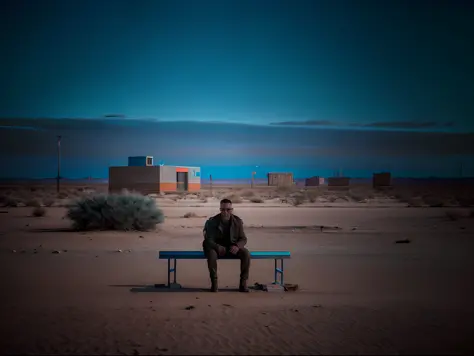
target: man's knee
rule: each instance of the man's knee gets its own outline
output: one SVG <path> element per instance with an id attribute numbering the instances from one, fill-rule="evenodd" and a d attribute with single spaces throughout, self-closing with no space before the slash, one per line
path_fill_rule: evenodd
<path id="1" fill-rule="evenodd" d="M 204 248 L 204 253 L 205 255 L 208 260 L 216 260 L 218 259 L 218 255 L 216 251 L 214 249 L 210 248 Z"/>
<path id="2" fill-rule="evenodd" d="M 238 253 L 238 257 L 243 260 L 250 260 L 250 252 L 244 247 L 242 248 L 240 248 Z"/>
<path id="3" fill-rule="evenodd" d="M 206 253 L 207 250 L 214 250 L 211 245 L 211 244 L 208 240 L 204 240 L 202 244 L 203 249 Z"/>

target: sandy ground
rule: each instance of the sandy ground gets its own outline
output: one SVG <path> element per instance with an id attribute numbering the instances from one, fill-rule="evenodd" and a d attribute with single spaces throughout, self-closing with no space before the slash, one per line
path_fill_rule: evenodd
<path id="1" fill-rule="evenodd" d="M 236 206 L 235 213 L 245 220 L 250 250 L 290 250 L 293 258 L 286 262 L 286 282 L 300 285 L 298 292 L 272 293 L 257 291 L 246 294 L 236 293 L 239 270 L 237 261 L 220 261 L 219 268 L 221 291 L 217 294 L 208 293 L 208 275 L 205 261 L 178 261 L 178 280 L 186 289 L 170 292 L 146 287 L 166 280 L 166 261 L 157 260 L 157 251 L 175 249 L 200 250 L 204 218 L 217 212 L 217 205 L 200 207 L 165 207 L 166 221 L 156 232 L 90 232 L 84 233 L 60 231 L 69 226 L 62 208 L 48 208 L 47 216 L 39 218 L 30 217 L 31 208 L 2 208 L 6 213 L 0 214 L 0 271 L 2 280 L 0 315 L 0 354 L 307 354 L 465 354 L 474 352 L 474 291 L 473 284 L 474 218 L 464 218 L 453 221 L 447 220 L 444 208 L 369 208 L 359 207 L 333 208 Z M 249 282 L 269 283 L 273 277 L 273 260 L 253 260 Z M 180 218 L 188 211 L 194 211 L 200 218 Z M 340 230 L 318 229 L 319 225 L 338 226 Z M 411 239 L 409 244 L 395 244 L 396 239 Z"/>

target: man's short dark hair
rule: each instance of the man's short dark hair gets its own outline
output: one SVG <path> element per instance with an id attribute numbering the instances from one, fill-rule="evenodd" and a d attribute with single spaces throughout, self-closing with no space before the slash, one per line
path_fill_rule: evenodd
<path id="1" fill-rule="evenodd" d="M 230 199 L 224 198 L 226 199 L 222 199 L 220 202 L 220 204 L 232 204 L 232 201 Z"/>

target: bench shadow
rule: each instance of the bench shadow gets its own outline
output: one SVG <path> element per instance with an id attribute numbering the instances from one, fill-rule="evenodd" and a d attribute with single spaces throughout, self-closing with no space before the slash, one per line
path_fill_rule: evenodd
<path id="1" fill-rule="evenodd" d="M 51 233 L 58 232 L 56 233 L 65 232 L 83 232 L 72 228 L 66 227 L 64 228 L 34 228 L 28 229 L 26 230 L 30 232 L 45 233 Z"/>
<path id="2" fill-rule="evenodd" d="M 132 284 L 128 285 L 109 285 L 109 287 L 115 287 L 130 288 L 130 292 L 135 293 L 190 293 L 205 292 L 209 292 L 209 288 L 197 288 L 193 287 L 189 288 L 185 287 L 179 288 L 168 288 L 165 284 L 147 285 L 135 285 Z M 226 292 L 238 292 L 238 288 L 219 288 L 219 291 Z"/>

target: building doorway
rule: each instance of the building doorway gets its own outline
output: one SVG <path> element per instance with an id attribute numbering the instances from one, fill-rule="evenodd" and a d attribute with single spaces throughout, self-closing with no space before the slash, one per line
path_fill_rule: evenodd
<path id="1" fill-rule="evenodd" d="M 188 172 L 177 172 L 177 191 L 183 192 L 184 191 L 188 191 Z"/>

